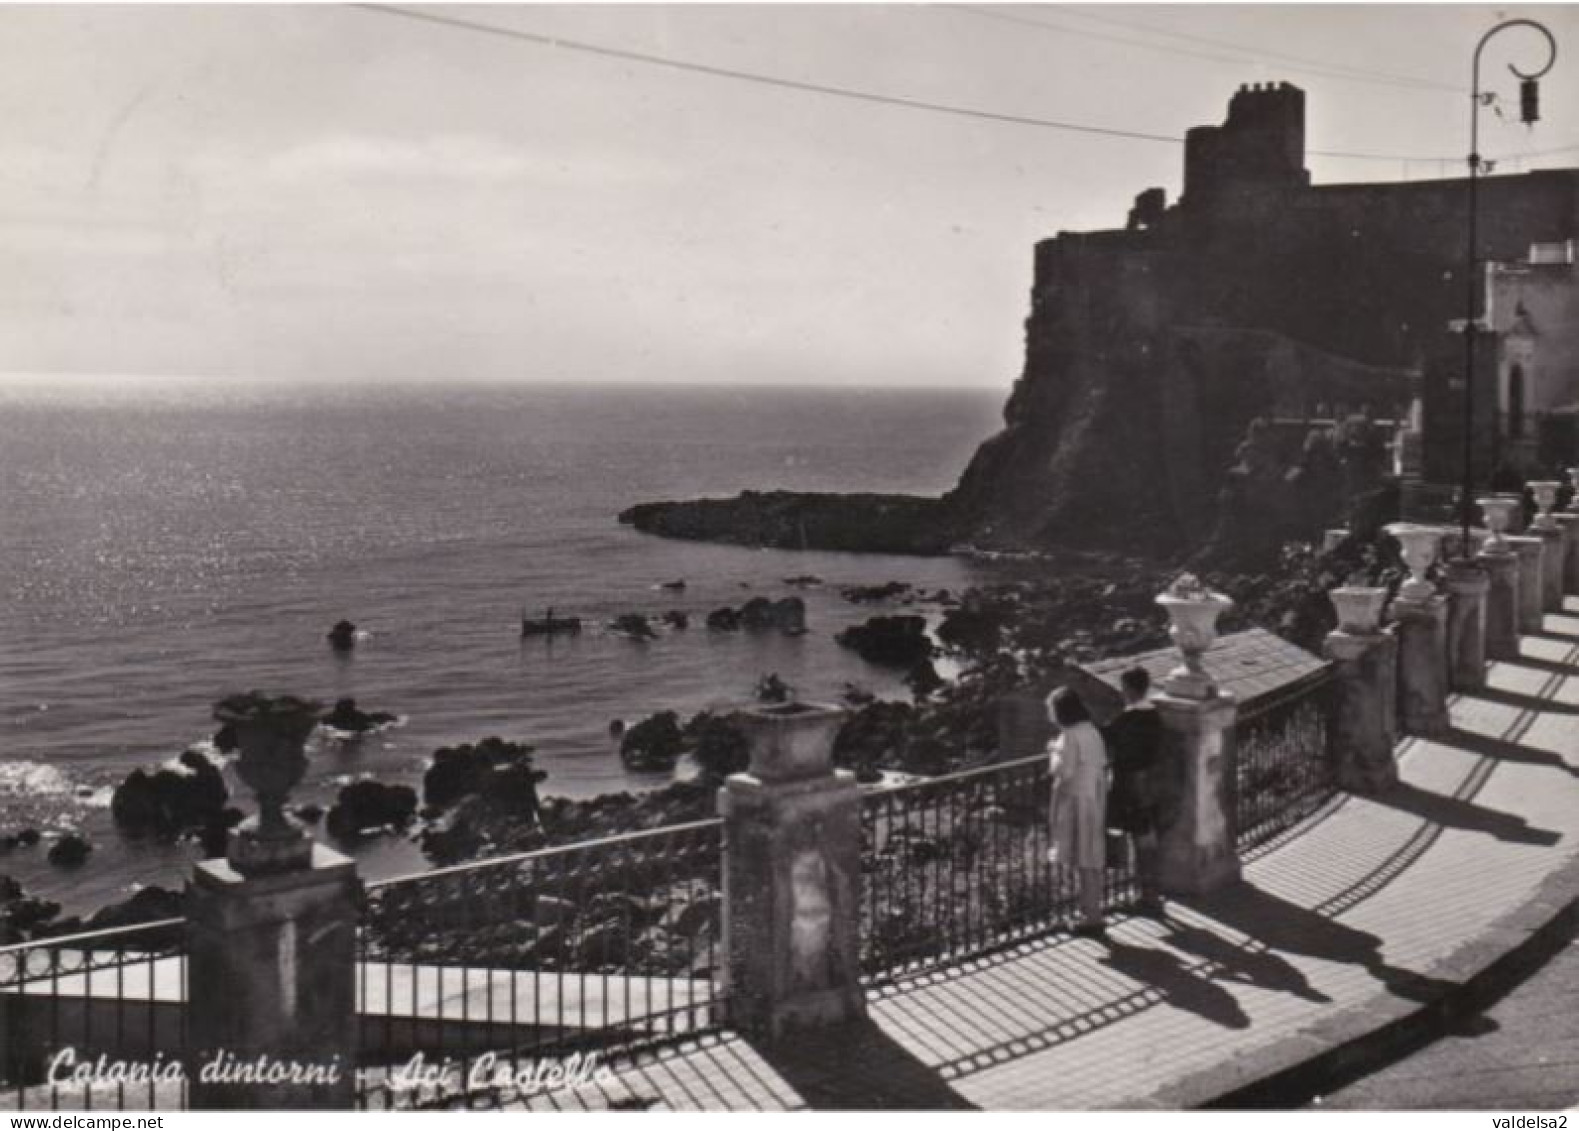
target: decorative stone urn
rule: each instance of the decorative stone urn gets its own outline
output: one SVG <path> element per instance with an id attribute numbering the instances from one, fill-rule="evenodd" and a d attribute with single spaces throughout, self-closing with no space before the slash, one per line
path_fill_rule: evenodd
<path id="1" fill-rule="evenodd" d="M 787 703 L 753 707 L 739 712 L 735 717 L 747 737 L 750 751 L 750 774 L 761 782 L 772 783 L 820 777 L 832 774 L 831 752 L 834 738 L 847 713 L 837 706 L 794 701 Z"/>
<path id="2" fill-rule="evenodd" d="M 1425 578 L 1426 572 L 1437 559 L 1442 539 L 1441 531 L 1431 527 L 1409 523 L 1395 523 L 1387 526 L 1384 531 L 1399 541 L 1403 560 L 1409 569 L 1411 576 L 1400 588 L 1400 598 L 1415 602 L 1427 601 L 1436 594 L 1435 586 Z"/>
<path id="3" fill-rule="evenodd" d="M 1339 620 L 1338 630 L 1349 635 L 1375 635 L 1380 629 L 1380 620 L 1388 595 L 1386 587 L 1347 584 L 1331 590 L 1329 596 Z"/>
<path id="4" fill-rule="evenodd" d="M 1223 594 L 1210 590 L 1191 573 L 1182 574 L 1155 600 L 1168 614 L 1171 620 L 1170 637 L 1181 652 L 1182 662 L 1162 680 L 1162 687 L 1169 694 L 1186 699 L 1210 699 L 1217 695 L 1217 687 L 1203 667 L 1202 656 L 1217 639 L 1217 620 L 1222 613 L 1233 607 L 1233 601 Z"/>
<path id="5" fill-rule="evenodd" d="M 285 813 L 285 803 L 307 769 L 306 740 L 319 721 L 321 704 L 291 696 L 269 696 L 255 691 L 228 697 L 215 706 L 213 719 L 234 729 L 240 754 L 235 766 L 237 775 L 252 791 L 260 808 L 257 815 L 242 822 L 230 839 L 226 857 L 236 871 L 246 876 L 293 870 L 310 866 L 312 842 L 300 825 Z"/>
<path id="6" fill-rule="evenodd" d="M 1559 481 L 1533 481 L 1529 483 L 1540 511 L 1531 524 L 1540 529 L 1557 529 L 1558 524 L 1552 514 L 1556 501 L 1558 492 L 1562 485 Z"/>
<path id="7" fill-rule="evenodd" d="M 1506 553 L 1511 549 L 1504 536 L 1511 524 L 1516 510 L 1520 504 L 1518 500 L 1505 496 L 1498 495 L 1479 498 L 1475 500 L 1482 510 L 1491 536 L 1484 548 L 1487 552 Z"/>

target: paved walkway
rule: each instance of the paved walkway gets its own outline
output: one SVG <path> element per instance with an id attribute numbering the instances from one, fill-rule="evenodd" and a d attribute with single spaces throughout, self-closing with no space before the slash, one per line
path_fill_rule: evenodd
<path id="1" fill-rule="evenodd" d="M 1316 1102 L 1318 1109 L 1361 1109 L 1390 1108 L 1536 1111 L 1570 1108 L 1579 1103 L 1579 942 L 1570 931 L 1562 952 L 1522 985 L 1492 1007 L 1466 1019 L 1438 1041 L 1418 1053 Z"/>
<path id="2" fill-rule="evenodd" d="M 1350 1029 L 1356 1016 L 1392 1019 L 1441 988 L 1426 971 L 1500 929 L 1497 921 L 1527 903 L 1551 873 L 1579 857 L 1579 599 L 1569 598 L 1564 614 L 1547 616 L 1544 633 L 1524 638 L 1520 661 L 1493 664 L 1486 692 L 1454 698 L 1451 732 L 1439 741 L 1407 740 L 1400 749 L 1402 786 L 1382 799 L 1340 798 L 1247 862 L 1244 882 L 1214 896 L 1176 905 L 1167 924 L 1132 918 L 1117 923 L 1107 944 L 1058 936 L 904 983 L 870 1003 L 870 1022 L 823 1035 L 792 1050 L 759 1048 L 736 1036 L 666 1053 L 619 1071 L 615 1082 L 531 1097 L 537 1109 L 635 1108 L 706 1109 L 888 1108 L 1091 1109 L 1191 1106 L 1253 1078 L 1272 1052 L 1322 1051 Z"/>

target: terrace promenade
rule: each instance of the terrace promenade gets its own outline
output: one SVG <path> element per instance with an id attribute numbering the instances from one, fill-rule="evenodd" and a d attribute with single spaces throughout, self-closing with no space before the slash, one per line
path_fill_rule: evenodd
<path id="1" fill-rule="evenodd" d="M 1390 527 L 1410 572 L 1382 625 L 1387 586 L 1348 584 L 1329 593 L 1338 621 L 1316 657 L 1259 628 L 1216 639 L 1214 620 L 1230 601 L 1183 574 L 1161 596 L 1176 647 L 1066 671 L 1099 718 L 1121 666 L 1155 668 L 1162 762 L 1179 791 L 1161 823 L 1161 883 L 1180 896 L 1163 919 L 1134 917 L 1135 876 L 1116 858 L 1103 895 L 1111 930 L 1100 939 L 1070 937 L 1076 900 L 1048 861 L 1050 764 L 1010 697 L 997 760 L 940 776 L 864 790 L 831 762 L 844 711 L 800 701 L 737 711 L 751 766 L 723 780 L 716 816 L 483 859 L 364 886 L 353 865 L 280 817 L 314 714 L 291 696 L 239 696 L 241 760 L 261 811 L 232 837 L 226 857 L 196 866 L 182 918 L 0 946 L 0 1106 L 624 1109 L 964 1108 L 1019 1109 L 1299 1105 L 1429 1040 L 1528 973 L 1567 937 L 1579 912 L 1579 582 L 1579 512 L 1537 520 L 1538 535 L 1498 543 L 1512 500 L 1489 499 L 1481 569 L 1454 559 L 1431 581 L 1441 530 L 1411 523 Z M 67 1048 L 80 1058 L 185 1064 L 175 1078 L 57 1078 L 50 1065 Z M 544 1092 L 537 1070 L 596 1052 L 605 1073 Z M 208 1075 L 216 1059 L 314 1070 L 298 1079 Z"/>
<path id="2" fill-rule="evenodd" d="M 1374 798 L 1339 794 L 1297 827 L 1247 853 L 1242 881 L 1207 897 L 1171 903 L 1168 922 L 1119 917 L 1105 942 L 1054 935 L 887 984 L 870 1001 L 869 1019 L 774 1047 L 725 1034 L 618 1066 L 614 1081 L 492 1103 L 544 1109 L 1064 1108 L 1176 1108 L 1220 1101 L 1298 1103 L 1342 1065 L 1374 1054 L 1385 1032 L 1405 1041 L 1469 995 L 1520 968 L 1579 893 L 1579 597 L 1520 639 L 1518 658 L 1492 662 L 1485 690 L 1450 698 L 1451 728 L 1437 739 L 1406 738 L 1398 748 L 1400 785 Z"/>

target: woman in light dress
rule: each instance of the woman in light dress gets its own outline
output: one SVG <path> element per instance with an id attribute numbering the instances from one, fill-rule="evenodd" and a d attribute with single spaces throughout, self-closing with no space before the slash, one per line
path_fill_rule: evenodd
<path id="1" fill-rule="evenodd" d="M 1047 698 L 1048 715 L 1060 732 L 1049 744 L 1052 787 L 1049 861 L 1058 869 L 1072 869 L 1077 881 L 1081 921 L 1074 933 L 1087 936 L 1100 936 L 1104 929 L 1102 907 L 1109 763 L 1105 744 L 1082 699 L 1070 688 L 1059 688 Z"/>

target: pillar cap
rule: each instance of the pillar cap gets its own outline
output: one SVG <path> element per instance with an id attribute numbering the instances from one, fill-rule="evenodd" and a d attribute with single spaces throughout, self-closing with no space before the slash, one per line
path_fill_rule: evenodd
<path id="1" fill-rule="evenodd" d="M 836 705 L 812 702 L 794 701 L 780 704 L 754 705 L 742 709 L 734 716 L 747 737 L 750 748 L 750 775 L 762 782 L 770 783 L 830 775 L 832 771 L 832 746 L 838 728 L 848 713 Z"/>

